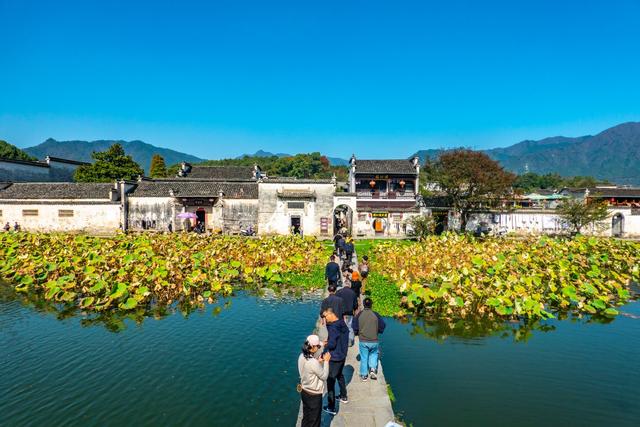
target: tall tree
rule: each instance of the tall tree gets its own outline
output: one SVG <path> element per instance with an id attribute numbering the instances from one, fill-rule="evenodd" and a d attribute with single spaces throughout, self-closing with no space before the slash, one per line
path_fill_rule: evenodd
<path id="1" fill-rule="evenodd" d="M 150 177 L 155 178 L 163 178 L 167 177 L 167 170 L 164 158 L 158 154 L 154 154 L 151 160 L 150 169 L 149 168 L 150 173 Z"/>
<path id="2" fill-rule="evenodd" d="M 510 193 L 512 185 L 515 179 L 515 175 L 504 170 L 499 164 L 484 153 L 467 149 L 457 149 L 442 152 L 436 160 L 428 160 L 425 166 L 425 174 L 429 183 L 435 184 L 446 196 L 451 206 L 461 215 L 461 230 L 465 232 L 470 213 L 474 210 L 495 206 L 500 203 L 502 199 Z"/>
<path id="3" fill-rule="evenodd" d="M 13 160 L 36 161 L 37 159 L 31 156 L 22 150 L 11 144 L 3 140 L 0 140 L 0 158 L 12 159 Z"/>
<path id="4" fill-rule="evenodd" d="M 569 226 L 573 234 L 577 234 L 581 233 L 583 228 L 592 225 L 596 225 L 608 218 L 609 214 L 607 205 L 604 201 L 589 199 L 567 199 L 558 207 L 556 211 L 565 224 Z"/>
<path id="5" fill-rule="evenodd" d="M 135 179 L 140 175 L 144 175 L 144 170 L 133 160 L 131 156 L 126 154 L 122 146 L 118 142 L 103 152 L 93 152 L 91 156 L 94 160 L 93 164 L 80 166 L 76 171 L 74 177 L 75 181 L 80 182 L 110 182 L 114 180 L 125 179 Z"/>

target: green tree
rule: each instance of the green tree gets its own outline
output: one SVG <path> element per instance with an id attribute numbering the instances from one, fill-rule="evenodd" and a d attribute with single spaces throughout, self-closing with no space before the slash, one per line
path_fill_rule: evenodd
<path id="1" fill-rule="evenodd" d="M 430 235 L 433 235 L 435 231 L 436 225 L 434 218 L 431 216 L 423 215 L 419 215 L 410 218 L 407 223 L 411 228 L 414 236 L 419 239 L 423 239 Z"/>
<path id="2" fill-rule="evenodd" d="M 556 210 L 560 218 L 571 228 L 572 234 L 577 234 L 581 233 L 582 229 L 590 225 L 596 225 L 608 218 L 609 214 L 607 204 L 602 201 L 590 199 L 567 199 Z"/>
<path id="3" fill-rule="evenodd" d="M 515 180 L 513 186 L 515 189 L 519 189 L 526 193 L 534 191 L 538 189 L 557 189 L 565 186 L 563 183 L 563 179 L 558 173 L 552 173 L 541 175 L 531 172 L 517 176 Z"/>
<path id="4" fill-rule="evenodd" d="M 440 191 L 444 193 L 449 203 L 461 215 L 461 231 L 465 231 L 470 214 L 474 210 L 499 205 L 504 197 L 510 194 L 515 175 L 506 171 L 494 160 L 484 153 L 467 149 L 456 149 L 443 152 L 434 160 L 428 160 L 425 165 L 425 173 L 428 182 L 437 184 Z"/>
<path id="5" fill-rule="evenodd" d="M 150 173 L 150 177 L 155 178 L 163 178 L 167 177 L 167 170 L 164 158 L 158 154 L 154 154 L 151 160 L 150 169 L 149 168 Z"/>
<path id="6" fill-rule="evenodd" d="M 323 179 L 331 178 L 335 174 L 339 180 L 346 180 L 349 172 L 345 166 L 331 166 L 327 158 L 318 152 L 313 153 L 299 154 L 284 157 L 272 156 L 267 157 L 245 156 L 241 158 L 214 160 L 210 160 L 200 163 L 200 165 L 219 166 L 252 166 L 257 163 L 267 175 L 272 176 L 304 178 Z M 169 168 L 170 171 L 177 170 L 177 166 L 174 165 Z"/>
<path id="7" fill-rule="evenodd" d="M 76 171 L 74 177 L 76 182 L 110 182 L 115 180 L 124 179 L 132 180 L 144 174 L 144 170 L 133 160 L 131 156 L 126 154 L 122 146 L 118 142 L 103 152 L 93 152 L 91 156 L 94 160 L 93 164 L 80 166 Z"/>
<path id="8" fill-rule="evenodd" d="M 13 160 L 35 161 L 37 160 L 35 157 L 31 156 L 22 150 L 11 144 L 10 144 L 3 140 L 0 140 L 0 158 L 12 159 Z"/>

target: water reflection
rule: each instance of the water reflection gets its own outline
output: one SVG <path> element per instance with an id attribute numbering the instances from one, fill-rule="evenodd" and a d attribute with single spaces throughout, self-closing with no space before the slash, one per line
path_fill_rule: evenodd
<path id="1" fill-rule="evenodd" d="M 80 326 L 89 327 L 99 326 L 116 333 L 126 330 L 128 324 L 141 325 L 147 319 L 160 320 L 178 313 L 185 319 L 196 313 L 201 314 L 209 312 L 215 317 L 231 307 L 234 295 L 243 294 L 254 296 L 265 302 L 281 303 L 299 303 L 303 301 L 318 299 L 321 294 L 317 292 L 290 292 L 280 289 L 246 287 L 232 295 L 204 300 L 197 300 L 183 299 L 168 305 L 151 302 L 148 306 L 129 310 L 112 310 L 101 312 L 83 310 L 75 304 L 68 304 L 47 300 L 41 295 L 16 292 L 12 286 L 5 285 L 0 282 L 0 302 L 18 302 L 23 306 L 37 312 L 49 314 L 60 320 L 80 317 Z"/>
<path id="2" fill-rule="evenodd" d="M 612 322 L 616 319 L 608 317 L 588 316 L 572 313 L 554 313 L 556 320 L 531 320 L 523 319 L 515 321 L 506 321 L 499 319 L 482 318 L 450 320 L 421 318 L 409 316 L 398 321 L 411 326 L 409 333 L 413 336 L 420 336 L 440 342 L 443 342 L 451 338 L 461 340 L 469 344 L 480 344 L 485 337 L 498 337 L 504 339 L 511 339 L 515 342 L 527 342 L 534 336 L 534 332 L 546 333 L 555 331 L 557 321 L 568 321 L 572 323 L 588 324 L 593 323 L 605 324 Z"/>

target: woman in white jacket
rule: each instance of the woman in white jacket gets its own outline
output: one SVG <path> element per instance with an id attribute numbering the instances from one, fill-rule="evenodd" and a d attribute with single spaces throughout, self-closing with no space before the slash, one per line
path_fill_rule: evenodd
<path id="1" fill-rule="evenodd" d="M 301 392 L 301 399 L 303 407 L 303 418 L 301 424 L 302 427 L 320 427 L 322 407 L 322 398 L 325 387 L 325 382 L 328 376 L 330 355 L 326 353 L 321 357 L 316 358 L 315 355 L 321 348 L 321 343 L 318 335 L 309 335 L 302 347 L 302 351 L 298 360 L 298 368 L 300 376 Z"/>

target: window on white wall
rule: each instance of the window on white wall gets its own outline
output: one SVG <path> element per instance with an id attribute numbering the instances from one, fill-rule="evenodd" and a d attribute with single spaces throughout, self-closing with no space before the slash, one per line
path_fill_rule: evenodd
<path id="1" fill-rule="evenodd" d="M 38 210 L 36 209 L 25 209 L 22 211 L 22 215 L 25 216 L 38 216 Z"/>
<path id="2" fill-rule="evenodd" d="M 61 209 L 59 210 L 58 211 L 58 216 L 61 217 L 73 217 L 74 215 L 74 211 L 72 210 L 67 210 Z"/>

